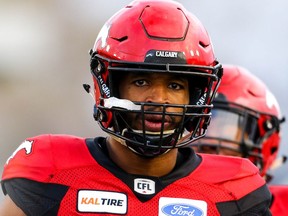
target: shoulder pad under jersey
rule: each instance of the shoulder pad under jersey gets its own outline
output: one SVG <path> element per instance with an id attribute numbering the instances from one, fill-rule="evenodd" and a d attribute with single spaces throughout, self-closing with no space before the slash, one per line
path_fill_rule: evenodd
<path id="1" fill-rule="evenodd" d="M 208 184 L 214 184 L 221 185 L 237 197 L 240 198 L 262 186 L 266 183 L 263 177 L 259 176 L 259 170 L 249 159 L 245 158 L 238 157 L 217 155 L 209 154 L 199 154 L 202 158 L 202 162 L 198 168 L 193 172 L 194 178 L 196 178 L 200 181 L 205 182 Z"/>
<path id="2" fill-rule="evenodd" d="M 18 147 L 8 159 L 5 164 L 2 179 L 3 180 L 14 178 L 27 178 L 33 180 L 44 182 L 49 181 L 50 178 L 56 170 L 64 169 L 74 167 L 81 166 L 95 162 L 90 154 L 88 149 L 85 143 L 85 139 L 79 137 L 67 135 L 52 135 L 48 134 L 34 137 L 28 138 Z"/>

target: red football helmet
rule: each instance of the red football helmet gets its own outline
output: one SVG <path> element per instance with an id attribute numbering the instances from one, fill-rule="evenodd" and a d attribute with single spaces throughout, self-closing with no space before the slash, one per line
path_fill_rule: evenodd
<path id="1" fill-rule="evenodd" d="M 205 134 L 211 113 L 211 101 L 214 96 L 222 75 L 222 66 L 215 60 L 213 48 L 208 34 L 198 19 L 190 13 L 180 4 L 174 1 L 160 0 L 142 0 L 134 1 L 111 17 L 102 28 L 90 53 L 91 57 L 91 70 L 94 82 L 95 106 L 94 117 L 104 131 L 110 134 L 133 151 L 141 155 L 149 157 L 162 154 L 172 148 L 184 146 L 201 137 Z M 169 73 L 189 78 L 190 103 L 181 105 L 169 104 L 157 104 L 131 101 L 119 97 L 119 80 L 127 72 L 139 73 Z M 165 131 L 162 123 L 162 130 L 158 133 L 147 131 L 144 125 L 141 131 L 133 129 L 125 117 L 130 113 L 139 113 L 144 123 L 145 114 L 154 114 L 158 116 L 173 115 L 182 117 L 182 123 L 172 131 Z M 169 106 L 182 108 L 180 113 L 170 113 L 165 111 Z M 150 112 L 146 110 L 147 106 L 161 107 L 161 111 Z"/>
<path id="2" fill-rule="evenodd" d="M 212 117 L 208 132 L 205 137 L 193 145 L 198 147 L 199 152 L 226 154 L 237 156 L 247 157 L 259 167 L 263 177 L 275 158 L 276 158 L 280 142 L 280 123 L 285 120 L 282 118 L 277 100 L 262 81 L 252 74 L 246 69 L 242 67 L 231 65 L 223 65 L 224 75 L 215 98 L 213 102 L 214 106 L 212 113 Z"/>

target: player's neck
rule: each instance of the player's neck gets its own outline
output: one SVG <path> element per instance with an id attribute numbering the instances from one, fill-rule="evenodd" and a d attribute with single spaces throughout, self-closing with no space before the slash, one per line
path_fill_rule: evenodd
<path id="1" fill-rule="evenodd" d="M 125 146 L 119 143 L 112 138 L 107 138 L 107 146 L 110 158 L 122 169 L 128 173 L 133 174 L 151 176 L 158 177 L 166 175 L 172 171 L 176 163 L 178 149 L 173 149 L 168 152 L 167 153 L 151 159 L 141 157 L 130 150 Z"/>

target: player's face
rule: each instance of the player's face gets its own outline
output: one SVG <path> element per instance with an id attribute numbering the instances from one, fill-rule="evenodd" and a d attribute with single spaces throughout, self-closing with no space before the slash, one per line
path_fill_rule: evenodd
<path id="1" fill-rule="evenodd" d="M 170 74 L 150 73 L 128 73 L 125 78 L 120 81 L 119 94 L 120 92 L 120 98 L 127 99 L 136 102 L 156 103 L 163 104 L 189 104 L 189 91 L 188 80 L 180 76 Z M 163 116 L 161 115 L 145 114 L 145 118 L 144 123 L 146 131 L 157 132 L 161 130 Z M 164 130 L 170 130 L 175 129 L 182 119 L 182 117 L 173 115 L 165 115 Z M 142 130 L 143 125 L 142 118 L 141 114 L 131 114 L 127 116 L 132 128 L 136 130 Z M 182 113 L 184 108 L 174 107 L 168 107 L 165 112 L 178 112 Z M 163 111 L 163 107 L 148 106 L 143 109 L 151 111 Z"/>

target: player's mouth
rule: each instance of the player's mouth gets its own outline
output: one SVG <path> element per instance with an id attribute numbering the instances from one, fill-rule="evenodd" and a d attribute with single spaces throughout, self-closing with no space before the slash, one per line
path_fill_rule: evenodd
<path id="1" fill-rule="evenodd" d="M 172 129 L 174 124 L 171 122 L 173 122 L 171 118 L 169 116 L 165 116 L 164 121 L 163 120 L 163 116 L 161 115 L 145 115 L 144 123 L 145 127 L 145 130 L 148 131 L 154 132 L 158 132 L 164 129 L 164 130 L 168 130 Z"/>

